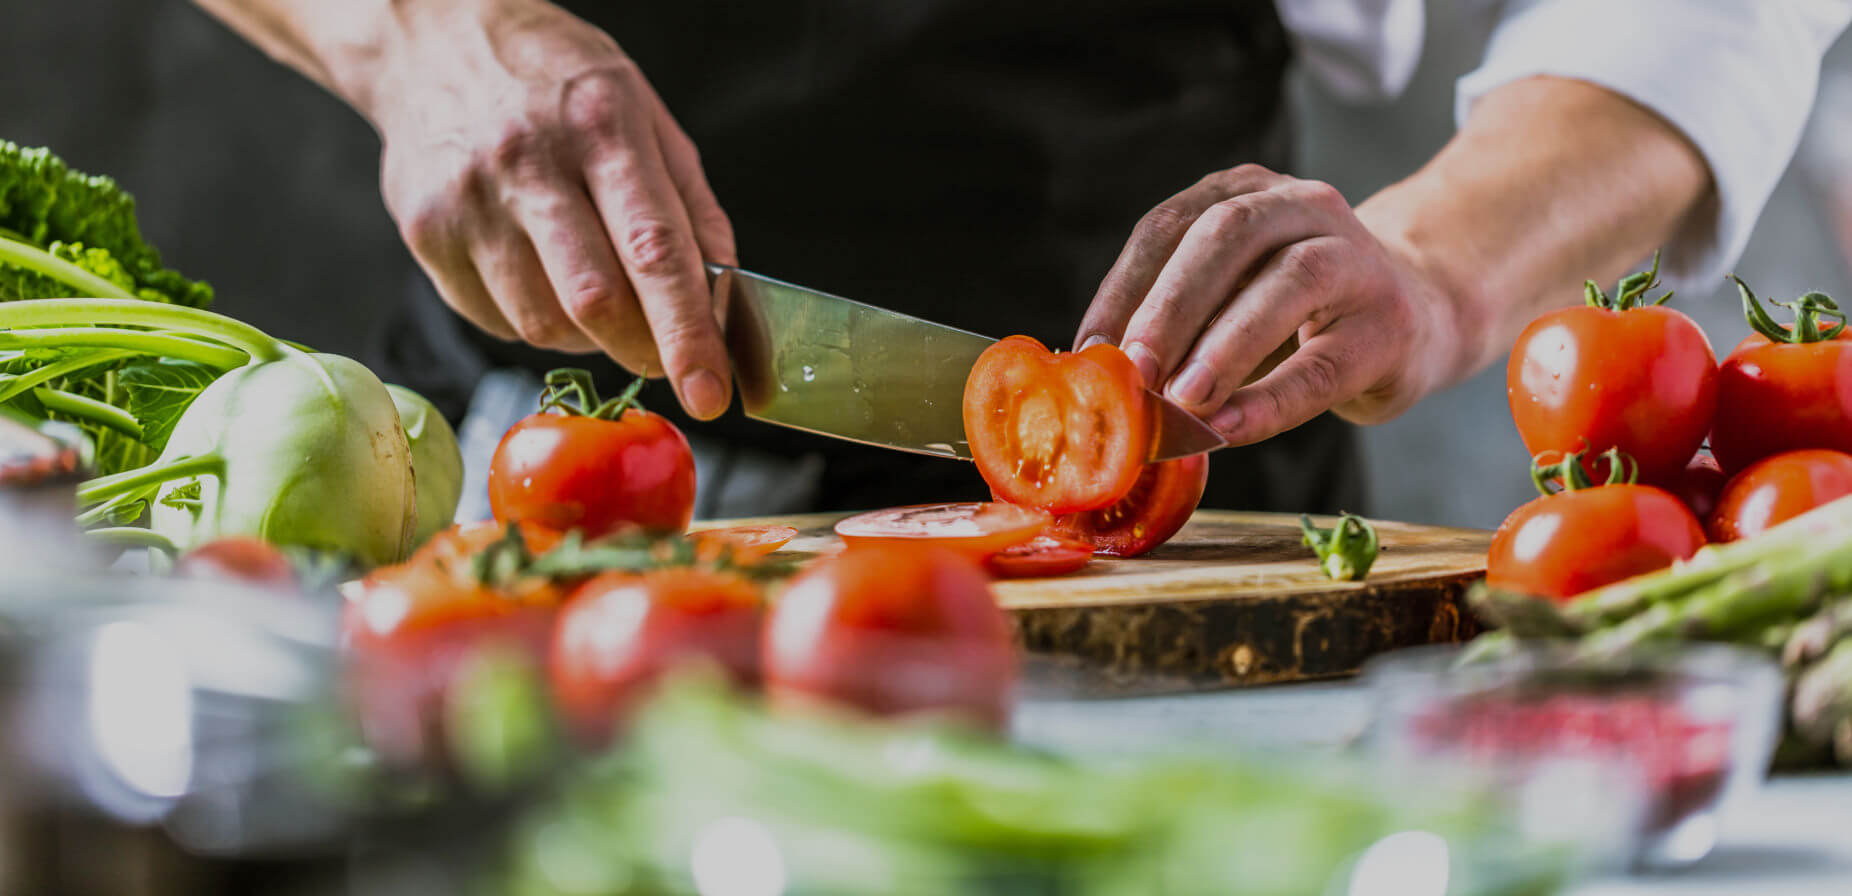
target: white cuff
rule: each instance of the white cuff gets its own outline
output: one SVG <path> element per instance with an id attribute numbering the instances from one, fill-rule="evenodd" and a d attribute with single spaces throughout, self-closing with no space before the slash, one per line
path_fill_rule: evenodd
<path id="1" fill-rule="evenodd" d="M 1680 129 L 1706 159 L 1716 187 L 1716 198 L 1684 221 L 1665 253 L 1665 271 L 1669 286 L 1711 292 L 1740 255 L 1763 208 L 1794 153 L 1811 110 L 1824 52 L 1852 17 L 1851 0 L 1513 0 L 1492 36 L 1483 65 L 1458 81 L 1455 117 L 1463 124 L 1475 100 L 1505 84 L 1533 75 L 1553 75 L 1588 81 L 1634 100 Z M 1581 136 L 1598 144 L 1606 135 L 1591 132 Z"/>

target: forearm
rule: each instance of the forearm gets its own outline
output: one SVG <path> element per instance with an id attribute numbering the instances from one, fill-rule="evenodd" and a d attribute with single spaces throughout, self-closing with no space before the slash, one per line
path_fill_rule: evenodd
<path id="1" fill-rule="evenodd" d="M 1453 356 L 1443 359 L 1437 388 L 1469 376 L 1504 353 L 1523 326 L 1542 311 L 1578 300 L 1582 280 L 1610 281 L 1665 242 L 1712 193 L 1710 173 L 1698 150 L 1667 122 L 1624 97 L 1588 83 L 1553 77 L 1535 77 L 1511 83 L 1481 98 L 1460 133 L 1417 174 L 1378 193 L 1358 208 L 1358 216 L 1380 240 L 1412 261 L 1440 285 L 1456 328 Z"/>
<path id="2" fill-rule="evenodd" d="M 364 116 L 374 119 L 377 89 L 394 53 L 409 44 L 408 38 L 414 29 L 434 27 L 441 12 L 479 5 L 474 2 L 408 2 L 404 0 L 195 0 L 196 4 L 281 63 L 301 73 L 349 103 Z"/>

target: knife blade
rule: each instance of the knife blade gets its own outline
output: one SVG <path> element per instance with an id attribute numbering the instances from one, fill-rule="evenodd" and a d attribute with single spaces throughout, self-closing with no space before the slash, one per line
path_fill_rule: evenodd
<path id="1" fill-rule="evenodd" d="M 745 413 L 753 419 L 847 440 L 923 454 L 970 460 L 961 413 L 964 384 L 973 364 L 994 339 L 727 266 L 707 265 L 722 316 L 725 339 Z M 1156 393 L 1150 393 L 1156 431 L 1151 460 L 1166 460 L 1220 448 L 1227 444 L 1205 422 Z"/>

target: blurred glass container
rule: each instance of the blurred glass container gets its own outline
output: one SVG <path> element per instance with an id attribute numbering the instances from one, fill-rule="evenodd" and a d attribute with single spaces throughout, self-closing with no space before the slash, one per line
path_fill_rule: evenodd
<path id="1" fill-rule="evenodd" d="M 1514 801 L 1519 819 L 1549 835 L 1579 828 L 1576 838 L 1597 855 L 1642 869 L 1680 867 L 1704 858 L 1716 843 L 1719 819 L 1730 804 L 1753 791 L 1763 780 L 1781 729 L 1782 678 L 1771 659 L 1723 644 L 1653 646 L 1619 658 L 1592 659 L 1575 653 L 1572 645 L 1545 643 L 1520 648 L 1506 655 L 1463 663 L 1458 646 L 1422 648 L 1385 655 L 1367 667 L 1364 674 L 1378 711 L 1369 739 L 1377 758 L 1394 766 L 1450 767 L 1461 774 L 1484 777 Z"/>

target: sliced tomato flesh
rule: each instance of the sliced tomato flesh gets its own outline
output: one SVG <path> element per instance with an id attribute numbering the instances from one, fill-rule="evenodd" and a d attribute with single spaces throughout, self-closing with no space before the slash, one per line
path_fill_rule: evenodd
<path id="1" fill-rule="evenodd" d="M 985 558 L 984 565 L 991 574 L 999 578 L 1030 578 L 1060 576 L 1081 569 L 1091 561 L 1094 552 L 1092 544 L 1061 536 L 1045 533 L 1021 544 L 1004 549 Z"/>
<path id="2" fill-rule="evenodd" d="M 1049 513 L 1038 509 L 997 502 L 956 502 L 900 507 L 868 512 L 849 517 L 835 524 L 835 533 L 851 548 L 869 544 L 930 545 L 952 549 L 979 559 L 1030 540 L 1046 529 L 1053 519 Z"/>
<path id="3" fill-rule="evenodd" d="M 780 525 L 744 525 L 702 530 L 693 533 L 689 536 L 697 545 L 710 550 L 726 549 L 734 560 L 755 560 L 778 550 L 795 538 L 799 532 L 795 527 Z"/>
<path id="4" fill-rule="evenodd" d="M 1162 544 L 1176 534 L 1190 518 L 1201 500 L 1207 482 L 1208 462 L 1206 453 L 1145 465 L 1134 485 L 1123 497 L 1106 508 L 1060 516 L 1051 528 L 1052 532 L 1090 543 L 1098 553 L 1123 557 L 1139 556 Z"/>
<path id="5" fill-rule="evenodd" d="M 1110 506 L 1132 487 L 1150 451 L 1152 430 L 1149 400 L 1136 367 L 1118 347 L 1102 343 L 1074 353 L 1054 353 L 1032 338 L 1015 335 L 993 344 L 976 361 L 965 388 L 963 414 L 967 440 L 980 473 L 1001 500 L 1063 514 Z"/>

